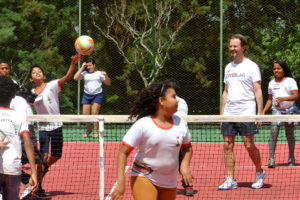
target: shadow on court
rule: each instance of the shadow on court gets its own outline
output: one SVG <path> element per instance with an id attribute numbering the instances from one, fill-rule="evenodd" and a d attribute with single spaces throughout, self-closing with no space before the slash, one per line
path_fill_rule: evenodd
<path id="1" fill-rule="evenodd" d="M 276 163 L 276 167 L 289 167 L 287 162 L 285 163 Z M 296 163 L 294 164 L 296 165 L 291 167 L 300 166 L 300 163 Z"/>
<path id="2" fill-rule="evenodd" d="M 61 191 L 52 191 L 45 193 L 52 197 L 56 196 L 60 195 L 58 196 L 65 195 L 69 195 L 80 194 L 80 192 L 78 193 L 69 192 Z"/>
<path id="3" fill-rule="evenodd" d="M 184 195 L 185 190 L 183 189 L 177 189 L 177 195 Z M 199 191 L 194 189 L 194 195 L 198 193 L 198 192 Z M 192 197 L 192 196 L 191 195 L 191 197 Z"/>
<path id="4" fill-rule="evenodd" d="M 240 188 L 244 187 L 245 188 L 251 188 L 252 189 L 251 185 L 252 185 L 253 182 L 238 182 L 238 187 Z M 272 186 L 272 184 L 270 184 L 264 183 L 264 186 L 261 188 L 271 188 Z M 255 190 L 254 188 L 253 190 Z"/>
<path id="5" fill-rule="evenodd" d="M 57 196 L 61 196 L 63 199 L 63 196 L 74 195 L 75 193 L 60 191 L 52 191 L 50 192 L 46 192 L 46 194 L 48 198 L 42 198 L 45 199 L 51 199 L 56 197 Z M 33 196 L 28 199 L 33 200 L 35 200 L 42 199 L 34 196 Z"/>

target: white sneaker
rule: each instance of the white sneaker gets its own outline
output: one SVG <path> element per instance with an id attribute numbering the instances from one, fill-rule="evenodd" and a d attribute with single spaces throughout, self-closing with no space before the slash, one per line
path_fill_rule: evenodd
<path id="1" fill-rule="evenodd" d="M 24 200 L 31 196 L 31 191 L 29 189 L 29 184 L 25 184 L 25 188 L 22 195 L 21 195 L 20 199 L 23 200 Z"/>
<path id="2" fill-rule="evenodd" d="M 254 189 L 258 189 L 263 187 L 264 183 L 263 184 L 265 177 L 266 179 L 266 174 L 264 170 L 261 172 L 256 172 L 255 177 L 254 183 L 253 183 L 251 187 Z"/>
<path id="3" fill-rule="evenodd" d="M 223 184 L 218 187 L 218 190 L 224 190 L 237 189 L 238 187 L 237 181 L 236 180 L 231 178 L 227 176 L 226 177 L 225 176 L 226 180 Z"/>

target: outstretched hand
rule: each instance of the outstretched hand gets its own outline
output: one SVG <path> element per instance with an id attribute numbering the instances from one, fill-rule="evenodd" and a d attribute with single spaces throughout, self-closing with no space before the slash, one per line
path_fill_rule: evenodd
<path id="1" fill-rule="evenodd" d="M 73 55 L 71 58 L 71 63 L 73 64 L 77 64 L 78 62 L 79 60 L 80 62 L 81 56 L 80 54 L 75 54 L 77 55 Z"/>
<path id="2" fill-rule="evenodd" d="M 125 184 L 120 184 L 118 182 L 113 192 L 112 193 L 111 197 L 113 197 L 110 199 L 115 200 L 121 200 L 123 199 L 123 195 L 125 191 Z"/>

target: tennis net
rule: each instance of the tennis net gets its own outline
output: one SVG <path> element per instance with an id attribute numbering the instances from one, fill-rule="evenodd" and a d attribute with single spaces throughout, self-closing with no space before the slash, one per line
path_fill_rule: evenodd
<path id="1" fill-rule="evenodd" d="M 300 121 L 300 116 L 294 115 L 270 116 L 230 116 L 208 115 L 191 115 L 183 117 L 188 123 L 191 136 L 194 155 L 190 166 L 194 176 L 194 199 L 300 199 L 299 187 L 300 177 L 300 143 L 299 126 L 295 125 L 295 166 L 289 166 L 289 147 L 287 138 L 285 134 L 285 126 Z M 63 122 L 63 138 L 64 142 L 62 158 L 48 169 L 49 171 L 44 178 L 43 185 L 47 195 L 54 199 L 110 199 L 110 195 L 116 184 L 116 162 L 121 140 L 131 126 L 133 122 L 128 120 L 128 116 L 122 115 L 107 115 L 95 116 L 73 115 L 59 115 L 55 116 L 43 115 L 28 116 L 28 121 L 35 122 Z M 224 141 L 221 132 L 220 124 L 226 122 L 264 122 L 255 136 L 255 143 L 260 152 L 262 167 L 266 172 L 266 176 L 264 187 L 258 190 L 251 189 L 251 185 L 254 180 L 255 168 L 244 145 L 242 137 L 238 136 L 235 139 L 234 149 L 235 159 L 235 175 L 239 188 L 235 190 L 221 191 L 217 187 L 224 182 L 226 173 L 224 159 Z M 275 168 L 268 168 L 270 134 L 272 125 L 281 127 L 278 136 L 275 154 Z M 129 157 L 126 169 L 126 191 L 123 199 L 133 199 L 131 194 L 129 181 L 130 167 L 136 151 L 135 149 Z M 93 131 L 88 137 L 84 137 L 87 122 L 99 124 L 99 137 L 93 138 Z M 179 175 L 176 199 L 189 199 L 184 194 L 184 189 L 181 185 L 181 179 Z M 24 171 L 28 170 L 28 165 L 24 165 Z M 35 133 L 38 137 L 37 127 Z"/>

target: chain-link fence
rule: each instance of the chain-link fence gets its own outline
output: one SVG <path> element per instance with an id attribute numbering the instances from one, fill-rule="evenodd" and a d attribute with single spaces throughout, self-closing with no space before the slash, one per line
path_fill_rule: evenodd
<path id="1" fill-rule="evenodd" d="M 44 69 L 48 81 L 60 78 L 67 72 L 71 56 L 75 54 L 74 43 L 79 34 L 90 35 L 95 41 L 95 51 L 89 56 L 96 59 L 98 69 L 106 71 L 113 82 L 110 86 L 104 86 L 104 101 L 100 110 L 100 114 L 128 114 L 137 92 L 150 83 L 164 80 L 171 77 L 177 79 L 181 85 L 181 96 L 186 100 L 189 106 L 189 114 L 218 114 L 223 81 L 222 79 L 224 66 L 231 60 L 228 50 L 228 42 L 231 34 L 240 33 L 246 36 L 249 41 L 246 56 L 258 63 L 261 69 L 263 79 L 262 84 L 265 100 L 267 96 L 267 86 L 272 74 L 271 66 L 274 60 L 281 59 L 285 60 L 291 69 L 296 80 L 300 80 L 300 71 L 298 67 L 300 63 L 300 8 L 298 0 L 282 0 L 278 1 L 262 0 L 247 1 L 243 0 L 224 1 L 168 0 L 96 1 L 89 0 L 81 1 L 68 0 L 40 1 L 14 1 L 0 0 L 0 59 L 8 60 L 12 69 L 12 77 L 31 88 L 33 87 L 27 76 L 31 66 L 36 63 L 40 64 Z M 77 81 L 71 80 L 62 89 L 60 96 L 62 114 L 74 114 L 80 112 L 80 100 L 83 89 L 83 81 L 79 86 Z"/>

